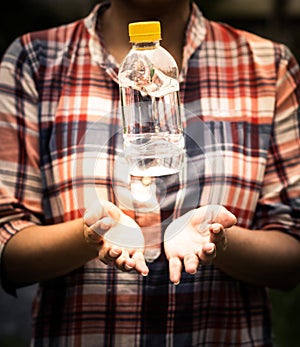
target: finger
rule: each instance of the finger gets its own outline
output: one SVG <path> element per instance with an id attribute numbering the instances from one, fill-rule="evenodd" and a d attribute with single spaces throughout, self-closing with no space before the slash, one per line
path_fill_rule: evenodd
<path id="1" fill-rule="evenodd" d="M 203 206 L 195 210 L 193 215 L 191 221 L 193 225 L 206 225 L 210 223 L 216 223 L 214 222 L 221 224 L 225 227 L 230 227 L 234 225 L 237 221 L 236 217 L 223 206 L 219 205 L 206 205 L 208 206 Z"/>
<path id="2" fill-rule="evenodd" d="M 96 223 L 92 224 L 90 227 L 90 229 L 94 231 L 97 234 L 101 236 L 103 236 L 111 227 L 115 225 L 115 221 L 110 217 L 105 217 L 101 219 L 96 221 Z"/>
<path id="3" fill-rule="evenodd" d="M 104 264 L 108 264 L 113 262 L 116 261 L 117 258 L 121 256 L 122 252 L 122 249 L 117 247 L 112 247 L 109 245 L 104 244 L 102 248 L 100 250 L 98 254 L 98 259 L 104 263 Z"/>
<path id="4" fill-rule="evenodd" d="M 180 283 L 181 278 L 182 264 L 181 260 L 177 257 L 171 257 L 169 260 L 169 271 L 170 281 L 177 285 Z"/>
<path id="5" fill-rule="evenodd" d="M 223 226 L 223 225 L 216 223 L 214 223 L 210 226 L 209 231 L 210 229 L 210 241 L 216 245 L 219 249 L 225 250 L 227 246 L 227 239 L 226 230 Z"/>
<path id="6" fill-rule="evenodd" d="M 83 221 L 83 231 L 86 242 L 91 246 L 93 246 L 98 252 L 101 247 L 102 247 L 103 243 L 103 238 L 102 236 L 98 234 L 92 229 Z"/>
<path id="7" fill-rule="evenodd" d="M 121 214 L 121 210 L 116 206 L 112 203 L 108 201 L 95 201 L 92 205 L 88 207 L 84 214 L 83 218 L 85 222 L 88 226 L 95 224 L 98 220 L 109 216 L 113 219 L 117 221 L 119 220 Z"/>
<path id="8" fill-rule="evenodd" d="M 146 264 L 145 258 L 143 253 L 139 251 L 136 251 L 133 255 L 132 257 L 135 262 L 135 268 L 137 272 L 144 276 L 147 276 L 149 272 L 149 269 L 147 265 Z"/>
<path id="9" fill-rule="evenodd" d="M 95 201 L 92 206 L 88 207 L 88 209 L 86 210 L 83 218 L 86 224 L 89 226 L 93 225 L 95 223 L 101 218 L 108 216 L 108 214 L 103 205 L 100 201 Z"/>
<path id="10" fill-rule="evenodd" d="M 228 228 L 232 226 L 237 223 L 237 220 L 235 216 L 223 206 L 213 205 L 212 206 L 212 214 L 211 221 L 215 223 L 218 223 L 222 225 L 226 228 Z"/>
<path id="11" fill-rule="evenodd" d="M 121 256 L 122 253 L 122 249 L 117 247 L 114 247 L 110 249 L 107 255 L 107 258 L 112 261 L 116 259 L 120 256 Z"/>
<path id="12" fill-rule="evenodd" d="M 202 246 L 202 250 L 198 252 L 198 256 L 201 261 L 201 263 L 206 264 L 210 264 L 216 257 L 216 247 L 214 243 L 208 242 Z"/>
<path id="13" fill-rule="evenodd" d="M 212 223 L 209 227 L 210 232 L 216 235 L 221 234 L 219 233 L 223 232 L 224 228 L 222 224 L 218 223 Z"/>
<path id="14" fill-rule="evenodd" d="M 184 263 L 185 271 L 190 274 L 194 274 L 196 273 L 199 266 L 199 257 L 195 254 L 189 254 L 184 257 Z"/>
<path id="15" fill-rule="evenodd" d="M 119 221 L 120 217 L 122 213 L 120 209 L 115 205 L 112 203 L 108 201 L 102 201 L 102 204 L 104 209 L 110 217 L 116 221 Z"/>
<path id="16" fill-rule="evenodd" d="M 135 262 L 130 256 L 128 250 L 124 249 L 123 249 L 121 254 L 116 260 L 116 266 L 119 270 L 127 272 L 127 271 L 131 271 L 135 266 Z"/>
<path id="17" fill-rule="evenodd" d="M 215 244 L 211 242 L 206 242 L 208 243 L 203 244 L 202 249 L 202 251 L 207 259 L 213 259 L 215 257 L 216 253 L 216 248 Z"/>

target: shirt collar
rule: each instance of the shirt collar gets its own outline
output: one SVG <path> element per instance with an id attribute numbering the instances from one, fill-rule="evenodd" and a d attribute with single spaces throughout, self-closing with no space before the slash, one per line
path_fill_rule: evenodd
<path id="1" fill-rule="evenodd" d="M 99 65 L 109 73 L 114 80 L 116 79 L 116 70 L 119 65 L 112 55 L 108 53 L 105 47 L 103 38 L 97 34 L 97 18 L 100 18 L 100 13 L 106 9 L 110 4 L 108 1 L 97 4 L 89 15 L 89 16 L 85 18 L 84 23 L 90 35 L 89 44 L 89 48 L 93 62 Z M 188 23 L 183 51 L 183 59 L 180 74 L 180 81 L 184 80 L 187 72 L 189 60 L 195 51 L 199 48 L 205 37 L 206 33 L 206 29 L 205 20 L 197 5 L 193 1 L 191 11 L 190 18 Z"/>
<path id="2" fill-rule="evenodd" d="M 97 30 L 97 26 L 101 26 L 101 22 L 98 21 L 99 17 L 101 20 L 101 12 L 105 11 L 110 5 L 110 1 L 105 1 L 96 5 L 93 9 L 89 16 L 85 18 L 84 22 L 87 29 L 90 35 L 89 42 L 89 49 L 93 63 L 98 65 L 102 68 L 106 70 L 110 77 L 118 83 L 117 72 L 119 65 L 115 59 L 107 50 L 105 46 L 103 37 L 97 33 L 102 31 L 101 30 Z"/>
<path id="3" fill-rule="evenodd" d="M 187 27 L 185 41 L 183 49 L 183 54 L 182 65 L 179 78 L 182 82 L 185 78 L 187 73 L 188 67 L 188 63 L 190 58 L 201 45 L 204 39 L 206 34 L 206 30 L 205 19 L 202 14 L 197 5 L 193 1 L 192 5 L 190 17 Z"/>

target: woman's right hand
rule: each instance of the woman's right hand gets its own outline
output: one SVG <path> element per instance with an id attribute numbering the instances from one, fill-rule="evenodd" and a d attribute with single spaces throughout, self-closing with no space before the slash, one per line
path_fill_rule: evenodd
<path id="1" fill-rule="evenodd" d="M 84 234 L 86 242 L 97 250 L 99 260 L 106 264 L 115 263 L 116 267 L 122 271 L 130 271 L 134 269 L 139 273 L 145 276 L 148 274 L 149 270 L 146 264 L 144 256 L 144 240 L 142 230 L 134 220 L 125 214 L 116 206 L 110 202 L 106 201 L 102 201 L 86 210 L 84 217 Z"/>

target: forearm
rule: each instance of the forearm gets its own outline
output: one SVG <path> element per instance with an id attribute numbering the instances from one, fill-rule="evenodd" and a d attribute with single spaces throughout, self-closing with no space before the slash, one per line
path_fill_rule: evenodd
<path id="1" fill-rule="evenodd" d="M 97 257 L 97 251 L 95 247 L 88 245 L 84 238 L 83 227 L 83 222 L 80 218 L 73 221 L 50 226 L 37 226 L 25 228 L 17 234 L 9 241 L 4 250 L 3 257 L 3 269 L 6 279 L 11 283 L 17 286 L 25 285 L 31 283 L 47 280 L 67 273 L 81 266 L 91 259 Z"/>
<path id="2" fill-rule="evenodd" d="M 300 242 L 291 236 L 278 231 L 252 231 L 235 226 L 227 230 L 228 247 L 225 250 L 217 249 L 217 256 L 214 264 L 231 276 L 238 279 L 257 285 L 261 285 L 281 289 L 287 289 L 292 287 L 300 282 Z"/>

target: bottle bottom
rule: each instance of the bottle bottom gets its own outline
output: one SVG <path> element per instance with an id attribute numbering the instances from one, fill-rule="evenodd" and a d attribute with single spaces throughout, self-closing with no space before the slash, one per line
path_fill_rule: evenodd
<path id="1" fill-rule="evenodd" d="M 130 174 L 131 176 L 148 177 L 156 177 L 172 175 L 177 173 L 181 170 L 178 168 L 169 167 L 167 166 L 162 164 L 152 163 L 145 165 L 142 161 L 138 163 L 137 164 L 137 165 L 132 168 L 131 167 Z"/>
<path id="2" fill-rule="evenodd" d="M 124 154 L 130 166 L 130 174 L 134 176 L 143 176 L 156 177 L 170 175 L 174 174 L 180 171 L 182 167 L 184 158 L 184 149 L 174 144 L 167 141 L 155 141 L 157 142 L 152 142 L 138 146 L 126 146 L 124 149 Z"/>

